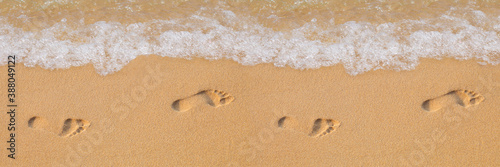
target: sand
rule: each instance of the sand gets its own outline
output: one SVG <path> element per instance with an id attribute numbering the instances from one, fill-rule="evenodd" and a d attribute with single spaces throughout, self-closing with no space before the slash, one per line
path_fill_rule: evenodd
<path id="1" fill-rule="evenodd" d="M 229 60 L 217 60 L 162 58 L 152 55 L 138 57 L 120 71 L 106 76 L 99 75 L 91 65 L 61 70 L 48 70 L 37 67 L 26 67 L 19 63 L 16 67 L 17 108 L 16 117 L 16 159 L 7 158 L 8 150 L 3 148 L 0 166 L 500 166 L 499 128 L 500 124 L 500 66 L 480 65 L 474 61 L 440 60 L 426 59 L 413 71 L 376 70 L 355 76 L 348 75 L 341 65 L 311 70 L 298 70 L 287 67 L 278 68 L 270 64 L 244 66 Z M 1 73 L 1 96 L 5 98 L 7 77 L 5 65 Z M 0 128 L 3 140 L 9 140 L 7 128 Z M 6 113 L 1 119 L 5 127 L 8 121 Z M 9 147 L 4 141 L 3 147 Z"/>

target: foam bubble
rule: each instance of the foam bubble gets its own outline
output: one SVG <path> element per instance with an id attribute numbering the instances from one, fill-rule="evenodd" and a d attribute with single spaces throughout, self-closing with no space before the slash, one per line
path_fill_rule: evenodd
<path id="1" fill-rule="evenodd" d="M 378 69 L 409 70 L 414 69 L 420 58 L 439 58 L 449 57 L 461 60 L 476 59 L 482 63 L 497 65 L 500 61 L 500 16 L 489 17 L 480 11 L 470 10 L 461 17 L 454 15 L 452 11 L 435 18 L 420 20 L 405 20 L 389 23 L 377 24 L 350 21 L 336 26 L 333 21 L 322 23 L 314 19 L 300 27 L 289 31 L 277 31 L 262 25 L 249 16 L 242 16 L 226 10 L 216 11 L 222 18 L 212 18 L 210 14 L 203 14 L 203 8 L 201 14 L 193 15 L 187 18 L 170 20 L 157 20 L 126 25 L 114 22 L 101 21 L 86 26 L 82 21 L 71 23 L 65 19 L 38 32 L 28 32 L 9 24 L 5 18 L 0 18 L 0 55 L 17 55 L 18 59 L 27 66 L 38 65 L 47 69 L 67 68 L 92 63 L 100 75 L 105 75 L 118 71 L 125 65 L 140 55 L 156 54 L 164 57 L 187 58 L 200 57 L 212 60 L 227 58 L 245 65 L 253 65 L 263 63 L 271 63 L 279 67 L 288 66 L 298 69 L 312 69 L 339 64 L 343 64 L 349 74 L 355 75 L 368 71 Z M 0 65 L 5 65 L 7 60 L 1 59 Z"/>

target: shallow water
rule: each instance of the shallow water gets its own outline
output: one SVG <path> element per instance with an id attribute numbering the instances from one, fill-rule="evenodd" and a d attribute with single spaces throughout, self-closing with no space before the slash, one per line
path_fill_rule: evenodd
<path id="1" fill-rule="evenodd" d="M 353 75 L 376 69 L 409 70 L 414 69 L 420 58 L 439 58 L 450 57 L 461 60 L 476 59 L 479 63 L 496 65 L 500 63 L 500 2 L 488 0 L 480 1 L 419 1 L 403 0 L 397 1 L 385 0 L 375 1 L 353 0 L 317 1 L 312 0 L 290 1 L 162 1 L 158 0 L 148 1 L 131 0 L 127 1 L 76 1 L 66 0 L 44 1 L 0 1 L 0 55 L 16 55 L 21 62 L 28 66 L 38 65 L 46 69 L 67 68 L 91 63 L 100 74 L 104 75 L 118 71 L 137 56 L 153 54 L 166 57 L 188 58 L 201 57 L 212 60 L 225 58 L 234 60 L 244 65 L 253 65 L 261 63 L 271 63 L 278 67 L 289 66 L 298 69 L 316 68 L 341 64 Z M 0 65 L 4 65 L 8 59 L 1 59 Z"/>

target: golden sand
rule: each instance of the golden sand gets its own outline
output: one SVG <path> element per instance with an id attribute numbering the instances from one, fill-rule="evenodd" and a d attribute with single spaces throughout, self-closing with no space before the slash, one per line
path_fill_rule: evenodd
<path id="1" fill-rule="evenodd" d="M 8 145 L 4 141 L 0 166 L 390 166 L 500 166 L 500 129 L 500 66 L 480 65 L 476 60 L 460 61 L 453 59 L 436 60 L 424 59 L 413 71 L 375 70 L 351 77 L 341 65 L 311 70 L 301 70 L 264 64 L 245 66 L 230 60 L 209 61 L 201 58 L 190 60 L 149 55 L 137 57 L 119 71 L 105 76 L 99 75 L 91 64 L 67 69 L 46 70 L 39 67 L 26 67 L 21 63 L 16 64 L 16 160 L 8 158 Z M 26 31 L 38 32 L 66 18 L 69 23 L 77 22 L 83 18 L 86 25 L 101 21 L 129 24 L 157 19 L 172 19 L 190 16 L 202 7 L 220 6 L 237 14 L 253 16 L 262 25 L 277 31 L 285 31 L 302 26 L 313 18 L 320 23 L 333 19 L 335 25 L 351 21 L 361 21 L 377 24 L 402 20 L 433 18 L 443 13 L 441 6 L 453 4 L 468 4 L 464 1 L 393 1 L 389 0 L 380 2 L 379 9 L 366 10 L 365 1 L 335 1 L 306 3 L 294 5 L 293 1 L 262 2 L 230 1 L 223 5 L 218 1 L 129 1 L 117 6 L 115 1 L 44 1 L 38 0 L 23 2 L 0 0 L 0 15 L 8 17 L 8 22 Z M 473 8 L 482 11 L 487 15 L 499 16 L 498 1 L 477 1 Z M 0 74 L 0 97 L 7 97 L 7 67 L 3 65 Z M 7 141 L 9 133 L 6 127 L 8 115 L 4 113 L 4 127 L 0 127 L 0 136 Z M 28 21 L 17 18 L 20 13 L 24 14 Z M 274 13 L 279 21 L 268 18 Z"/>
<path id="2" fill-rule="evenodd" d="M 18 80 L 17 157 L 13 160 L 3 157 L 0 166 L 227 166 L 449 166 L 495 166 L 499 164 L 498 139 L 500 87 L 500 66 L 480 66 L 473 61 L 439 60 L 423 60 L 416 70 L 399 72 L 382 70 L 369 72 L 356 76 L 347 75 L 341 66 L 302 71 L 289 68 L 278 68 L 271 65 L 243 66 L 228 60 L 210 61 L 199 59 L 190 60 L 142 56 L 134 60 L 121 71 L 104 77 L 96 73 L 92 66 L 76 67 L 64 70 L 47 70 L 39 68 L 16 67 Z M 434 103 L 441 107 L 429 113 L 423 105 L 428 100 L 438 98 L 456 90 L 474 91 L 468 95 Z M 195 95 L 201 98 L 189 102 L 190 108 L 182 112 L 175 110 L 174 102 Z M 69 126 L 73 135 L 69 136 L 59 135 Z M 45 120 L 34 125 L 32 117 Z M 208 89 L 212 95 L 199 95 Z M 1 128 L 0 134 L 7 134 L 6 128 Z M 3 74 L 1 80 L 7 80 Z"/>

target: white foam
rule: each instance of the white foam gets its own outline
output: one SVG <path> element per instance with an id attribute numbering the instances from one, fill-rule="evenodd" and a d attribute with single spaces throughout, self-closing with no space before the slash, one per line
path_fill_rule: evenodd
<path id="1" fill-rule="evenodd" d="M 261 63 L 272 63 L 278 67 L 288 66 L 298 69 L 312 69 L 342 63 L 350 74 L 354 75 L 377 69 L 410 70 L 415 68 L 421 58 L 439 58 L 449 57 L 461 60 L 476 59 L 481 63 L 496 65 L 500 63 L 500 16 L 488 17 L 483 12 L 471 10 L 463 15 L 474 19 L 447 14 L 436 18 L 421 20 L 407 20 L 376 25 L 364 22 L 351 21 L 340 25 L 333 24 L 333 20 L 329 23 L 320 23 L 314 19 L 302 26 L 289 32 L 274 31 L 257 23 L 254 18 L 237 15 L 230 11 L 219 11 L 223 19 L 214 18 L 201 14 L 182 19 L 170 20 L 156 20 L 148 22 L 125 25 L 119 23 L 102 21 L 89 25 L 84 25 L 82 21 L 70 24 L 65 19 L 36 33 L 23 31 L 8 23 L 4 17 L 0 19 L 0 55 L 17 55 L 18 59 L 27 66 L 38 65 L 47 69 L 67 68 L 92 63 L 100 75 L 104 75 L 116 72 L 139 55 L 155 54 L 165 57 L 187 58 L 200 57 L 212 60 L 225 58 L 234 60 L 244 65 L 253 65 Z M 6 59 L 1 59 L 0 65 L 6 65 Z"/>

